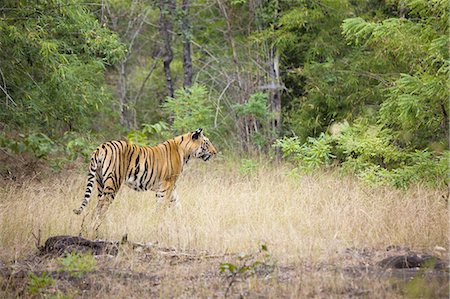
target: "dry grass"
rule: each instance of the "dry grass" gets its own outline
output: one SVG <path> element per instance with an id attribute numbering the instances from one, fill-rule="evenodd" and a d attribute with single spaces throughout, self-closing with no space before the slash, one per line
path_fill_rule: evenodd
<path id="1" fill-rule="evenodd" d="M 383 188 L 371 189 L 350 178 L 322 172 L 311 175 L 292 175 L 288 166 L 282 165 L 275 166 L 262 163 L 247 175 L 240 174 L 240 164 L 217 160 L 210 163 L 194 162 L 179 181 L 178 190 L 183 206 L 181 211 L 157 208 L 153 192 L 137 192 L 123 188 L 110 208 L 107 220 L 101 228 L 102 238 L 118 241 L 126 232 L 130 241 L 143 243 L 158 242 L 161 248 L 175 248 L 175 257 L 156 250 L 149 253 L 123 249 L 117 257 L 98 256 L 96 270 L 86 274 L 79 281 L 61 273 L 57 258 L 37 258 L 34 235 L 41 231 L 42 242 L 51 235 L 78 235 L 83 217 L 73 214 L 72 209 L 78 207 L 84 193 L 86 176 L 75 171 L 62 174 L 41 182 L 32 181 L 0 187 L 0 298 L 31 297 L 29 273 L 50 273 L 54 279 L 51 285 L 40 290 L 41 297 L 96 297 L 131 298 L 153 297 L 208 298 L 225 296 L 258 298 L 367 297 L 375 298 L 430 297 L 445 297 L 448 293 L 448 272 L 431 272 L 425 276 L 416 272 L 401 280 L 391 280 L 394 273 L 373 266 L 378 253 L 386 254 L 385 248 L 390 245 L 407 246 L 414 250 L 430 252 L 448 260 L 448 208 L 440 190 L 429 190 L 419 187 L 406 191 Z M 228 291 L 230 278 L 219 272 L 220 263 L 227 262 L 242 266 L 243 261 L 224 253 L 253 252 L 262 244 L 266 244 L 276 264 L 275 272 L 261 273 L 254 276 L 240 276 Z M 96 201 L 93 197 L 87 213 L 95 208 Z M 200 251 L 206 251 L 216 258 L 205 258 Z M 433 251 L 436 246 L 444 247 L 439 254 Z"/>
<path id="2" fill-rule="evenodd" d="M 107 221 L 101 228 L 102 238 L 119 240 L 123 234 L 128 233 L 129 239 L 136 242 L 159 242 L 160 246 L 173 247 L 186 250 L 206 250 L 212 253 L 251 251 L 261 244 L 267 244 L 274 256 L 281 261 L 299 261 L 306 258 L 318 261 L 332 258 L 335 253 L 350 247 L 384 248 L 390 245 L 402 245 L 418 250 L 431 251 L 437 245 L 448 249 L 449 241 L 448 208 L 439 191 L 417 187 L 405 192 L 386 188 L 369 189 L 349 177 L 340 178 L 332 174 L 322 173 L 300 176 L 287 175 L 289 169 L 285 166 L 262 165 L 249 175 L 240 174 L 238 164 L 215 161 L 209 163 L 196 162 L 189 166 L 178 185 L 178 193 L 182 202 L 182 211 L 158 210 L 153 192 L 136 192 L 124 187 L 109 210 Z M 43 182 L 26 182 L 21 186 L 9 185 L 0 189 L 0 258 L 7 259 L 24 256 L 35 250 L 33 232 L 42 231 L 42 239 L 54 235 L 78 235 L 82 217 L 73 214 L 72 209 L 79 205 L 85 188 L 85 176 L 77 173 L 67 173 Z M 89 204 L 90 212 L 95 207 L 96 197 Z"/>

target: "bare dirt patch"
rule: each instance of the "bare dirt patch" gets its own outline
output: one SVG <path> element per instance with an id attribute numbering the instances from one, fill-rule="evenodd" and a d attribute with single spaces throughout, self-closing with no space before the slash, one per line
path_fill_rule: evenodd
<path id="1" fill-rule="evenodd" d="M 449 272 L 448 263 L 438 256 L 398 246 L 390 246 L 386 249 L 350 248 L 338 254 L 335 261 L 310 262 L 306 260 L 293 264 L 280 264 L 271 258 L 270 251 L 256 251 L 250 254 L 210 254 L 206 252 L 182 251 L 175 248 L 164 248 L 154 244 L 141 244 L 128 242 L 88 240 L 76 237 L 64 236 L 60 238 L 72 238 L 71 241 L 78 240 L 77 244 L 60 242 L 58 246 L 49 247 L 52 239 L 36 253 L 22 260 L 0 262 L 0 297 L 5 298 L 41 296 L 94 297 L 142 297 L 172 297 L 183 298 L 240 297 L 259 298 L 274 297 L 279 298 L 302 297 L 366 297 L 375 298 L 410 297 L 447 298 L 449 291 Z M 87 248 L 98 248 L 98 244 L 118 246 L 116 251 L 98 251 L 90 257 L 95 259 L 94 267 L 86 270 L 70 269 L 62 262 L 65 258 L 64 245 L 69 252 L 82 252 L 81 258 L 88 252 Z"/>
<path id="2" fill-rule="evenodd" d="M 16 183 L 18 184 L 26 179 L 38 179 L 41 172 L 49 172 L 49 167 L 42 161 L 41 161 L 29 154 L 12 154 L 7 151 L 3 149 L 0 149 L 0 186 L 4 185 L 8 183 Z"/>

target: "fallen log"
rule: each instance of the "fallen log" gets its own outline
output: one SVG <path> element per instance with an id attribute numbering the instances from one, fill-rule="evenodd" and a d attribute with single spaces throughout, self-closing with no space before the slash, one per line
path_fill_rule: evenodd
<path id="1" fill-rule="evenodd" d="M 113 255 L 117 255 L 119 251 L 119 242 L 115 242 L 100 240 L 89 240 L 82 237 L 76 236 L 54 236 L 48 238 L 43 246 L 39 248 L 41 253 L 42 254 L 61 255 L 67 253 L 72 253 L 76 252 L 81 253 L 85 253 L 90 252 L 94 255 L 106 254 Z"/>
<path id="2" fill-rule="evenodd" d="M 408 268 L 423 268 L 440 269 L 445 268 L 445 263 L 440 259 L 436 257 L 429 255 L 424 254 L 424 255 L 413 253 L 408 253 L 410 254 L 400 255 L 388 257 L 379 262 L 378 265 L 385 268 L 405 269 Z"/>
<path id="3" fill-rule="evenodd" d="M 41 255 L 63 255 L 67 253 L 87 253 L 89 252 L 94 255 L 111 255 L 115 256 L 119 254 L 119 250 L 126 250 L 130 249 L 138 253 L 157 254 L 166 258 L 209 259 L 220 258 L 231 254 L 210 255 L 206 252 L 196 253 L 179 252 L 174 248 L 167 248 L 157 247 L 158 242 L 152 243 L 150 242 L 145 244 L 132 242 L 128 241 L 127 234 L 123 236 L 121 241 L 91 240 L 77 236 L 64 235 L 49 237 L 43 246 L 37 245 Z"/>

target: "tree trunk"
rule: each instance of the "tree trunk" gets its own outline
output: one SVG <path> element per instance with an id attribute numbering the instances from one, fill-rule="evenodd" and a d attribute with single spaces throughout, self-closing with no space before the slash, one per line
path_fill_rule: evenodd
<path id="1" fill-rule="evenodd" d="M 228 12 L 226 4 L 221 0 L 217 0 L 218 5 L 225 22 L 226 28 L 224 32 L 224 36 L 227 42 L 230 49 L 231 49 L 232 59 L 235 69 L 234 79 L 237 83 L 237 93 L 236 97 L 239 104 L 244 104 L 249 95 L 245 89 L 244 83 L 241 76 L 240 64 L 233 34 L 232 29 L 232 21 L 231 17 Z M 236 122 L 236 127 L 240 136 L 241 146 L 244 152 L 249 152 L 250 142 L 249 121 L 246 116 L 238 116 Z"/>
<path id="2" fill-rule="evenodd" d="M 172 33 L 173 29 L 172 18 L 175 12 L 175 0 L 160 0 L 160 33 L 164 43 L 163 65 L 166 81 L 166 85 L 169 97 L 174 97 L 174 91 L 170 65 L 173 59 L 173 54 L 171 42 L 172 42 Z"/>
<path id="3" fill-rule="evenodd" d="M 137 55 L 135 54 L 137 40 L 143 29 L 149 8 L 142 10 L 138 10 L 138 0 L 132 0 L 128 13 L 125 17 L 128 22 L 126 26 L 120 22 L 124 17 L 120 10 L 114 10 L 114 5 L 111 7 L 108 1 L 102 1 L 102 14 L 101 21 L 103 25 L 108 24 L 111 29 L 119 34 L 122 40 L 127 46 L 127 52 L 122 61 L 115 66 L 118 74 L 117 85 L 117 93 L 119 98 L 120 116 L 120 121 L 121 125 L 129 129 L 135 128 L 137 123 L 136 114 L 134 107 L 140 94 L 134 97 L 131 96 L 132 91 L 127 84 L 127 67 L 130 58 Z"/>
<path id="4" fill-rule="evenodd" d="M 136 115 L 130 104 L 129 100 L 127 96 L 126 75 L 125 66 L 126 62 L 122 61 L 117 67 L 118 75 L 119 75 L 118 82 L 117 86 L 120 106 L 120 121 L 121 125 L 129 129 L 135 128 L 136 119 Z"/>
<path id="5" fill-rule="evenodd" d="M 279 65 L 279 53 L 274 45 L 270 50 L 270 69 L 269 71 L 271 91 L 270 92 L 270 107 L 273 114 L 273 118 L 271 122 L 272 128 L 276 135 L 278 135 L 280 129 L 281 121 L 281 96 L 280 92 L 281 84 L 280 86 Z"/>
<path id="6" fill-rule="evenodd" d="M 445 136 L 449 136 L 449 119 L 448 114 L 446 110 L 446 105 L 442 103 L 441 102 L 442 118 L 441 124 L 440 126 L 443 131 L 444 131 L 445 135 Z"/>
<path id="7" fill-rule="evenodd" d="M 191 43 L 190 41 L 191 37 L 191 33 L 189 21 L 189 0 L 183 0 L 181 9 L 182 9 L 181 29 L 183 37 L 183 55 L 184 77 L 184 88 L 189 88 L 192 84 L 192 77 L 193 75 L 192 70 L 191 47 Z"/>

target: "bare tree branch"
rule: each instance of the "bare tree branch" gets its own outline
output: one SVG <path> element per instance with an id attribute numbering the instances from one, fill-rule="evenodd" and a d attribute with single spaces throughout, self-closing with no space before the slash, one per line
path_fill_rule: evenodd
<path id="1" fill-rule="evenodd" d="M 135 104 L 136 103 L 139 101 L 142 94 L 144 88 L 148 80 L 153 72 L 160 57 L 161 57 L 162 51 L 160 48 L 159 50 L 152 65 L 151 66 L 148 73 L 142 83 L 139 90 L 134 99 Z"/>

